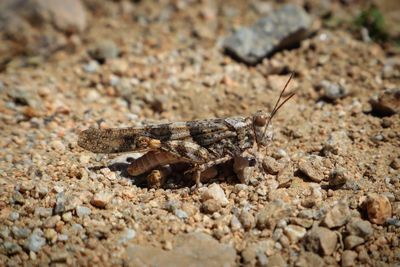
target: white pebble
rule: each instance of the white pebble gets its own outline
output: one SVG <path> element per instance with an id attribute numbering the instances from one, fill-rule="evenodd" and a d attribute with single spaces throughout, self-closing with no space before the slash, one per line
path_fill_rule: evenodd
<path id="1" fill-rule="evenodd" d="M 225 193 L 221 187 L 217 184 L 214 183 L 208 187 L 203 193 L 202 196 L 202 200 L 205 201 L 209 199 L 213 199 L 217 201 L 221 206 L 226 206 L 229 202 L 227 198 L 226 197 Z"/>

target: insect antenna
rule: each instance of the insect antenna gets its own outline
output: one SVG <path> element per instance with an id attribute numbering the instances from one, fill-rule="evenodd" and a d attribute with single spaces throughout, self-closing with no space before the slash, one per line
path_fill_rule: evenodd
<path id="1" fill-rule="evenodd" d="M 295 92 L 290 93 L 289 96 L 284 99 L 282 103 L 280 103 L 280 99 L 281 100 L 284 93 L 293 76 L 294 76 L 294 73 L 292 72 L 289 78 L 279 96 L 278 100 L 277 100 L 273 109 L 266 125 L 265 128 L 262 138 L 263 139 L 264 139 L 266 132 L 270 123 L 271 123 L 272 119 L 280 108 L 289 100 L 295 95 Z"/>

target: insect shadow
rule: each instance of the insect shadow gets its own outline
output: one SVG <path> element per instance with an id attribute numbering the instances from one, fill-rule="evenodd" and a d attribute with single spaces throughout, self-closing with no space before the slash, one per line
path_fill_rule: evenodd
<path id="1" fill-rule="evenodd" d="M 108 168 L 110 171 L 115 172 L 119 172 L 119 176 L 124 179 L 128 179 L 132 184 L 137 186 L 140 187 L 144 187 L 146 186 L 146 182 L 144 178 L 140 179 L 142 177 L 133 177 L 128 174 L 127 169 L 130 163 L 133 159 L 129 157 L 128 157 L 123 161 L 117 161 L 107 165 L 106 164 L 102 165 L 88 167 L 88 169 L 92 171 L 97 172 L 103 169 Z"/>
<path id="2" fill-rule="evenodd" d="M 146 178 L 150 172 L 137 176 L 133 176 L 128 173 L 127 169 L 130 164 L 134 159 L 130 157 L 125 158 L 127 159 L 116 161 L 111 164 L 107 165 L 103 165 L 88 167 L 89 170 L 97 172 L 103 169 L 108 168 L 110 171 L 119 173 L 120 179 L 126 179 L 130 181 L 134 185 L 141 188 L 150 188 Z M 173 189 L 184 188 L 193 186 L 193 179 L 191 179 L 191 175 L 185 177 L 183 169 L 178 171 L 174 171 L 173 174 L 168 177 L 166 183 L 161 187 L 164 189 Z M 234 184 L 239 183 L 238 179 L 232 171 L 232 162 L 227 162 L 221 166 L 218 170 L 218 174 L 213 178 L 206 182 L 206 184 L 210 184 L 214 182 L 219 182 L 223 181 L 229 184 Z"/>

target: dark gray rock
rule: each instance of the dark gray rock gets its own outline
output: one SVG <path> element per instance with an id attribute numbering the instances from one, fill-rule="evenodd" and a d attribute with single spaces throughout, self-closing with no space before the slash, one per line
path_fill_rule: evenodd
<path id="1" fill-rule="evenodd" d="M 312 21 L 310 17 L 301 7 L 289 4 L 271 13 L 266 17 L 261 19 L 254 25 L 250 27 L 243 27 L 238 30 L 232 35 L 226 38 L 223 45 L 226 52 L 231 54 L 247 64 L 256 64 L 265 57 L 279 50 L 293 46 L 297 44 L 307 37 Z"/>

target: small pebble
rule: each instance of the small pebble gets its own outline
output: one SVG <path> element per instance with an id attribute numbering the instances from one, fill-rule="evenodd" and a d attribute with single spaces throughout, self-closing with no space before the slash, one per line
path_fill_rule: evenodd
<path id="1" fill-rule="evenodd" d="M 299 267 L 320 266 L 324 266 L 324 260 L 318 255 L 312 252 L 302 252 L 299 258 L 296 263 L 296 266 Z"/>
<path id="2" fill-rule="evenodd" d="M 270 174 L 277 174 L 282 168 L 282 166 L 272 157 L 266 157 L 263 161 L 263 168 Z"/>
<path id="3" fill-rule="evenodd" d="M 240 222 L 238 218 L 234 215 L 233 215 L 231 220 L 230 223 L 231 229 L 232 231 L 236 231 L 240 229 L 242 228 L 240 227 L 242 227 Z"/>
<path id="4" fill-rule="evenodd" d="M 299 163 L 299 171 L 300 171 L 306 175 L 311 180 L 315 182 L 320 182 L 323 180 L 324 176 L 322 168 L 322 157 L 317 156 L 313 155 L 314 156 L 309 156 L 300 160 Z"/>
<path id="5" fill-rule="evenodd" d="M 290 186 L 294 177 L 294 173 L 293 169 L 292 164 L 287 164 L 286 166 L 282 167 L 282 168 L 277 175 L 277 179 L 280 188 L 286 188 Z"/>
<path id="6" fill-rule="evenodd" d="M 9 216 L 9 220 L 13 221 L 17 221 L 18 220 L 20 216 L 18 212 L 11 212 Z"/>
<path id="7" fill-rule="evenodd" d="M 36 207 L 34 211 L 34 215 L 37 216 L 38 216 L 46 218 L 51 216 L 53 212 L 54 211 L 50 208 L 38 207 Z"/>
<path id="8" fill-rule="evenodd" d="M 365 239 L 372 235 L 374 230 L 373 229 L 371 223 L 368 221 L 357 218 L 354 218 L 350 220 L 350 221 L 346 226 L 347 231 L 352 235 L 355 235 Z"/>
<path id="9" fill-rule="evenodd" d="M 87 207 L 83 206 L 77 206 L 75 210 L 77 216 L 79 217 L 83 217 L 91 214 L 91 209 Z"/>
<path id="10" fill-rule="evenodd" d="M 369 220 L 373 223 L 376 224 L 384 224 L 388 218 L 392 217 L 392 209 L 391 204 L 387 197 L 383 195 L 374 194 L 370 194 L 367 198 L 366 203 L 366 207 L 368 215 Z"/>
<path id="11" fill-rule="evenodd" d="M 25 200 L 26 201 L 24 197 L 20 192 L 16 191 L 15 191 L 12 196 L 12 201 L 13 199 L 14 203 L 22 205 L 25 204 Z"/>
<path id="12" fill-rule="evenodd" d="M 133 229 L 127 229 L 122 232 L 118 241 L 120 244 L 124 244 L 136 237 L 136 231 Z"/>
<path id="13" fill-rule="evenodd" d="M 101 193 L 96 193 L 91 200 L 90 203 L 94 206 L 98 208 L 105 208 L 108 203 L 110 202 L 113 197 L 113 194 L 108 192 L 99 192 Z"/>
<path id="14" fill-rule="evenodd" d="M 277 253 L 278 254 L 275 254 L 270 257 L 268 257 L 268 266 L 284 267 L 288 265 L 287 264 L 286 262 L 283 258 L 281 254 Z"/>
<path id="15" fill-rule="evenodd" d="M 307 250 L 316 252 L 321 254 L 321 256 L 325 256 L 330 255 L 335 251 L 337 243 L 337 236 L 335 232 L 330 230 L 327 228 L 323 227 L 319 227 L 317 226 L 307 233 L 305 247 L 306 245 Z"/>
<path id="16" fill-rule="evenodd" d="M 93 49 L 90 50 L 89 53 L 91 57 L 101 62 L 107 59 L 113 58 L 117 57 L 119 53 L 119 49 L 118 47 L 113 40 L 107 39 L 102 39 L 96 43 Z"/>
<path id="17" fill-rule="evenodd" d="M 67 241 L 69 239 L 68 235 L 64 234 L 59 234 L 57 239 L 60 241 Z"/>
<path id="18" fill-rule="evenodd" d="M 24 238 L 28 237 L 31 232 L 28 228 L 13 226 L 11 229 L 11 231 L 16 239 L 23 238 Z"/>
<path id="19" fill-rule="evenodd" d="M 234 192 L 237 193 L 241 191 L 246 191 L 248 189 L 248 185 L 244 184 L 236 184 L 234 188 Z"/>
<path id="20" fill-rule="evenodd" d="M 205 201 L 204 201 L 202 205 L 202 209 L 204 213 L 209 214 L 213 214 L 215 212 L 219 211 L 221 209 L 221 205 L 214 199 L 209 199 Z"/>
<path id="21" fill-rule="evenodd" d="M 43 226 L 46 228 L 55 228 L 56 224 L 61 220 L 61 217 L 59 215 L 55 215 L 55 216 L 50 217 L 44 221 Z"/>
<path id="22" fill-rule="evenodd" d="M 63 153 L 65 150 L 65 145 L 59 140 L 55 140 L 51 142 L 50 143 L 50 147 L 56 151 L 60 152 L 58 153 Z"/>
<path id="23" fill-rule="evenodd" d="M 181 207 L 181 203 L 180 201 L 175 199 L 170 199 L 172 200 L 168 200 L 165 205 L 165 209 L 171 212 L 174 212 L 175 210 L 180 208 Z"/>
<path id="24" fill-rule="evenodd" d="M 66 199 L 65 194 L 62 190 L 61 192 L 57 194 L 56 201 L 56 203 L 54 207 L 54 214 L 60 214 L 65 211 L 65 205 Z"/>
<path id="25" fill-rule="evenodd" d="M 44 232 L 44 236 L 49 242 L 54 243 L 57 241 L 57 233 L 54 229 L 50 228 L 46 228 Z"/>
<path id="26" fill-rule="evenodd" d="M 289 239 L 292 244 L 294 244 L 296 243 L 305 236 L 306 232 L 306 229 L 300 226 L 296 225 L 288 225 L 283 229 L 285 234 Z"/>
<path id="27" fill-rule="evenodd" d="M 62 263 L 66 262 L 69 256 L 68 252 L 64 251 L 56 251 L 55 253 L 51 254 L 51 262 L 54 263 Z"/>
<path id="28" fill-rule="evenodd" d="M 6 226 L 1 226 L 0 229 L 0 237 L 4 239 L 7 239 L 9 237 L 10 233 L 10 231 L 8 227 Z"/>
<path id="29" fill-rule="evenodd" d="M 42 237 L 43 233 L 40 231 L 34 231 L 27 239 L 24 245 L 25 248 L 30 251 L 37 252 L 41 250 L 42 246 L 46 244 L 46 240 Z"/>
<path id="30" fill-rule="evenodd" d="M 399 170 L 400 168 L 400 157 L 396 157 L 398 158 L 393 159 L 391 163 L 390 162 L 390 167 L 394 169 L 395 170 Z"/>
<path id="31" fill-rule="evenodd" d="M 345 250 L 344 252 L 343 250 L 342 257 L 341 266 L 343 267 L 356 266 L 355 261 L 358 255 L 357 252 L 349 250 Z"/>
<path id="32" fill-rule="evenodd" d="M 64 190 L 65 189 L 61 186 L 56 185 L 53 187 L 53 191 L 59 194 L 60 192 L 61 194 Z"/>
<path id="33" fill-rule="evenodd" d="M 349 179 L 349 178 L 346 173 L 346 171 L 344 168 L 338 167 L 339 168 L 335 168 L 331 173 L 329 179 L 329 185 L 336 188 L 343 186 Z"/>
<path id="34" fill-rule="evenodd" d="M 80 224 L 72 224 L 72 231 L 76 234 L 77 234 L 83 231 L 84 229 L 82 225 Z"/>
<path id="35" fill-rule="evenodd" d="M 381 91 L 377 97 L 369 99 L 372 106 L 374 112 L 380 115 L 381 116 L 390 116 L 400 112 L 400 89 L 386 89 L 388 90 Z"/>
<path id="36" fill-rule="evenodd" d="M 218 205 L 225 206 L 229 203 L 229 202 L 222 188 L 217 184 L 214 183 L 208 187 L 202 194 L 202 200 L 205 201 L 209 200 L 210 199 L 214 199 Z"/>
<path id="37" fill-rule="evenodd" d="M 83 70 L 88 73 L 93 73 L 97 72 L 97 71 L 99 68 L 99 63 L 97 61 L 93 60 L 91 60 L 91 61 L 83 66 Z"/>
<path id="38" fill-rule="evenodd" d="M 43 184 L 39 184 L 38 186 L 37 184 L 35 191 L 36 189 L 36 192 L 40 195 L 38 196 L 42 198 L 45 197 L 48 193 L 49 191 L 47 186 Z"/>
<path id="39" fill-rule="evenodd" d="M 350 210 L 347 203 L 343 202 L 340 202 L 331 209 L 329 210 L 328 211 L 323 221 L 323 224 L 329 228 L 334 228 L 342 226 L 347 223 L 347 222 L 350 218 L 351 215 Z"/>
<path id="40" fill-rule="evenodd" d="M 344 239 L 344 244 L 346 249 L 352 249 L 357 246 L 363 243 L 364 243 L 364 239 L 358 236 L 350 235 Z"/>
<path id="41" fill-rule="evenodd" d="M 82 154 L 79 158 L 80 163 L 82 163 L 84 165 L 88 164 L 90 161 L 90 157 L 91 159 L 90 155 L 84 154 Z"/>
<path id="42" fill-rule="evenodd" d="M 18 244 L 11 242 L 5 241 L 2 245 L 6 253 L 10 256 L 18 253 L 22 251 L 22 249 Z"/>
<path id="43" fill-rule="evenodd" d="M 348 90 L 344 87 L 340 85 L 326 80 L 322 80 L 319 85 L 319 86 L 322 90 L 322 97 L 323 97 L 329 100 L 334 101 L 344 97 L 348 94 Z"/>
<path id="44" fill-rule="evenodd" d="M 180 209 L 175 209 L 173 213 L 174 213 L 174 215 L 181 219 L 185 219 L 189 217 L 188 216 L 186 212 Z"/>
<path id="45" fill-rule="evenodd" d="M 67 212 L 63 214 L 62 217 L 63 221 L 66 222 L 70 222 L 72 219 L 72 214 L 71 212 Z"/>
<path id="46" fill-rule="evenodd" d="M 242 211 L 239 216 L 239 221 L 240 219 L 241 224 L 245 230 L 249 230 L 254 227 L 255 223 L 255 219 L 253 215 L 249 212 L 245 211 Z"/>

